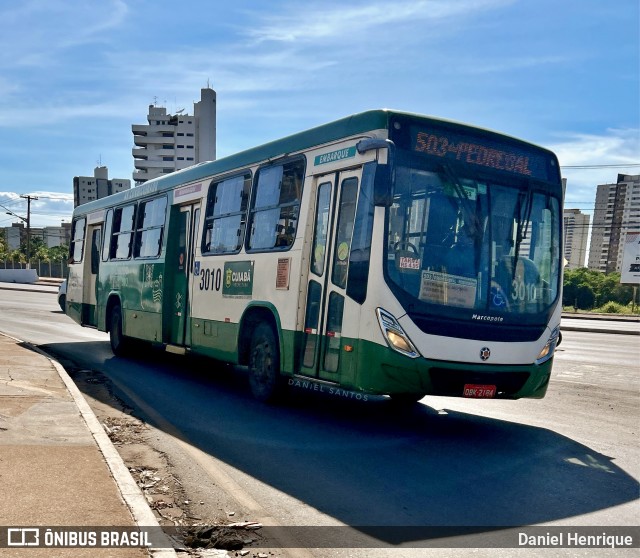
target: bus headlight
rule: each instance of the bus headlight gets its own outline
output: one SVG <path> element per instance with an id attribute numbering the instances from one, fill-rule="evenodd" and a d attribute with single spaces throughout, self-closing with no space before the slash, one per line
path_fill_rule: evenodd
<path id="1" fill-rule="evenodd" d="M 389 346 L 394 350 L 402 354 L 411 358 L 417 358 L 420 356 L 417 350 L 394 316 L 381 308 L 377 308 L 376 312 L 381 330 Z"/>
<path id="2" fill-rule="evenodd" d="M 553 355 L 556 347 L 559 343 L 560 334 L 560 330 L 559 326 L 553 330 L 549 339 L 544 347 L 538 356 L 535 364 L 541 364 L 545 362 L 550 359 Z"/>

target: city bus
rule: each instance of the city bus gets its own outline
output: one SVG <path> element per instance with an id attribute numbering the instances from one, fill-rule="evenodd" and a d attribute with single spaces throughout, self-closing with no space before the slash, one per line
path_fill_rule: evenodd
<path id="1" fill-rule="evenodd" d="M 76 208 L 73 217 L 66 313 L 81 325 L 108 332 L 114 355 L 131 354 L 148 342 L 174 353 L 190 353 L 245 367 L 253 395 L 260 401 L 274 401 L 292 385 L 361 400 L 379 394 L 408 405 L 427 395 L 493 399 L 542 398 L 548 387 L 555 348 L 560 338 L 563 191 L 557 157 L 548 150 L 502 134 L 446 120 L 390 110 L 372 110 L 348 117 L 211 162 L 202 163 Z"/>

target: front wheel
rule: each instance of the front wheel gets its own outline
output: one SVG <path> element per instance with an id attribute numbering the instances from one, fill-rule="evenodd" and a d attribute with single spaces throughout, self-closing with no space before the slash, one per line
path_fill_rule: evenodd
<path id="1" fill-rule="evenodd" d="M 130 348 L 130 342 L 128 338 L 124 336 L 122 324 L 122 311 L 120 306 L 118 304 L 112 309 L 109 333 L 110 337 L 110 345 L 115 356 L 125 356 Z"/>
<path id="2" fill-rule="evenodd" d="M 260 323 L 253 333 L 251 340 L 249 364 L 249 382 L 252 394 L 258 400 L 262 402 L 274 402 L 282 396 L 284 391 L 284 382 L 280 372 L 280 360 L 279 349 L 276 335 L 270 325 L 266 323 Z"/>

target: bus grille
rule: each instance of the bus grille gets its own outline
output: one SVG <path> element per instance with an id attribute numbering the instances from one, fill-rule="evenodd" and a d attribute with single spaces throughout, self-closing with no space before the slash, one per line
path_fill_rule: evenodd
<path id="1" fill-rule="evenodd" d="M 474 371 L 448 369 L 436 368 L 432 368 L 429 373 L 432 385 L 436 394 L 440 395 L 461 396 L 463 393 L 465 384 L 496 385 L 497 396 L 509 396 L 514 394 L 521 390 L 531 375 L 527 372 L 521 372 L 481 373 Z"/>

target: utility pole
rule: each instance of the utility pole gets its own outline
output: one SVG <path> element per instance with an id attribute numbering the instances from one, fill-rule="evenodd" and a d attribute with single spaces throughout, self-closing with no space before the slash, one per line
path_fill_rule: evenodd
<path id="1" fill-rule="evenodd" d="M 22 195 L 19 197 L 27 199 L 27 217 L 26 221 L 27 231 L 27 249 L 26 253 L 27 259 L 27 269 L 30 269 L 30 239 L 31 235 L 30 216 L 30 208 L 32 200 L 38 200 L 38 197 L 33 196 L 29 195 Z"/>

